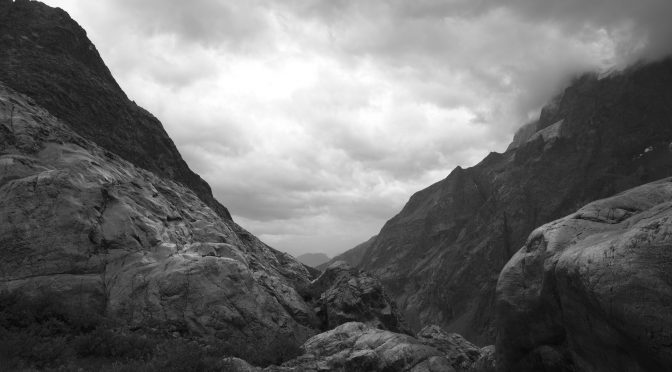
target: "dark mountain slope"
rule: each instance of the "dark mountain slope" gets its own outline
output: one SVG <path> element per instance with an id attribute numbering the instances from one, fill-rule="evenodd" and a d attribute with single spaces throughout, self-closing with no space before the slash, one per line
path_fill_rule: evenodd
<path id="1" fill-rule="evenodd" d="M 19 92 L 26 94 L 53 114 L 67 122 L 77 133 L 138 166 L 179 182 L 193 190 L 202 201 L 224 218 L 232 219 L 227 209 L 214 199 L 209 185 L 189 168 L 158 120 L 127 97 L 116 82 L 83 29 L 62 10 L 37 2 L 0 0 L 0 80 Z"/>
<path id="2" fill-rule="evenodd" d="M 413 195 L 402 211 L 388 222 L 363 256 L 360 267 L 379 276 L 406 315 L 409 325 L 417 329 L 421 324 L 438 323 L 479 343 L 492 342 L 495 335 L 493 327 L 494 290 L 500 270 L 535 227 L 568 214 L 586 203 L 650 181 L 672 175 L 672 154 L 669 149 L 672 138 L 672 60 L 668 59 L 600 79 L 592 74 L 578 79 L 547 107 L 542 111 L 534 133 L 504 154 L 492 153 L 476 166 L 467 169 L 457 168 L 445 179 Z"/>

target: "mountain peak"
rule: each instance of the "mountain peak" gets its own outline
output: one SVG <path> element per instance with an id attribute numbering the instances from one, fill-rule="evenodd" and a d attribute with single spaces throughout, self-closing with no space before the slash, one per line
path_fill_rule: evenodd
<path id="1" fill-rule="evenodd" d="M 50 7 L 37 1 L 19 1 L 13 2 L 4 0 L 0 6 L 0 79 L 13 89 L 29 96 L 40 105 L 65 122 L 77 133 L 138 166 L 181 183 L 193 190 L 202 200 L 220 216 L 231 220 L 228 210 L 215 199 L 209 185 L 190 169 L 165 131 L 159 120 L 130 100 L 117 83 L 84 30 L 61 9 Z"/>

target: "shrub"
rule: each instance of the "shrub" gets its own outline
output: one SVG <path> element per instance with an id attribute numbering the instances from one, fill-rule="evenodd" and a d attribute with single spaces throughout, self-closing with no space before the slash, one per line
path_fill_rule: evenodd
<path id="1" fill-rule="evenodd" d="M 103 328 L 97 328 L 96 330 L 78 337 L 74 340 L 73 345 L 77 355 L 81 357 L 98 357 L 120 359 L 146 359 L 153 353 L 155 342 L 142 335 L 130 334 L 126 334 Z"/>

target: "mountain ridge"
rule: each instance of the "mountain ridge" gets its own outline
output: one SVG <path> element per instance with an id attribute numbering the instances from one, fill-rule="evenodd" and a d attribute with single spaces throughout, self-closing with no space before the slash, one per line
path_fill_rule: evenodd
<path id="1" fill-rule="evenodd" d="M 26 94 L 54 115 L 66 121 L 77 133 L 138 166 L 179 182 L 190 188 L 210 207 L 224 218 L 231 220 L 230 212 L 214 198 L 210 186 L 188 166 L 158 119 L 129 99 L 117 83 L 83 29 L 61 8 L 53 8 L 36 1 L 20 0 L 15 2 L 2 0 L 0 6 L 0 80 L 18 92 Z"/>
<path id="2" fill-rule="evenodd" d="M 544 109 L 535 125 L 537 130 L 505 153 L 491 153 L 476 166 L 464 169 L 458 166 L 444 179 L 414 194 L 402 210 L 385 224 L 378 236 L 364 254 L 359 267 L 378 276 L 404 313 L 410 326 L 417 330 L 421 325 L 435 322 L 480 344 L 491 343 L 494 339 L 494 289 L 499 271 L 524 242 L 530 232 L 543 223 L 562 217 L 586 203 L 672 174 L 672 159 L 669 148 L 672 136 L 672 60 L 668 59 L 632 68 L 600 79 L 596 74 L 587 74 L 577 79 Z"/>

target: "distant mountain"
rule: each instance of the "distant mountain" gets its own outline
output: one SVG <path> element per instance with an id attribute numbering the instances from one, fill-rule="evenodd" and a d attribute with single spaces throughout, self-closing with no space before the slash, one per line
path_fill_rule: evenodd
<path id="1" fill-rule="evenodd" d="M 542 111 L 538 120 L 521 130 L 509 150 L 502 154 L 493 152 L 473 168 L 456 167 L 445 179 L 413 195 L 400 213 L 387 222 L 377 237 L 364 252 L 359 266 L 380 278 L 406 316 L 409 326 L 417 330 L 422 325 L 436 323 L 481 344 L 494 342 L 494 292 L 499 272 L 512 255 L 522 246 L 530 232 L 538 226 L 568 214 L 587 203 L 651 181 L 672 175 L 672 59 L 635 67 L 604 78 L 589 74 L 578 78 Z"/>
<path id="2" fill-rule="evenodd" d="M 343 253 L 316 267 L 321 270 L 325 270 L 331 263 L 338 261 L 343 261 L 354 267 L 359 265 L 364 254 L 371 244 L 374 242 L 377 235 L 375 235 L 365 242 L 358 245 L 351 249 L 350 249 Z"/>
<path id="3" fill-rule="evenodd" d="M 330 257 L 323 253 L 307 253 L 297 256 L 296 258 L 298 261 L 308 266 L 316 268 L 318 266 L 329 261 Z"/>

